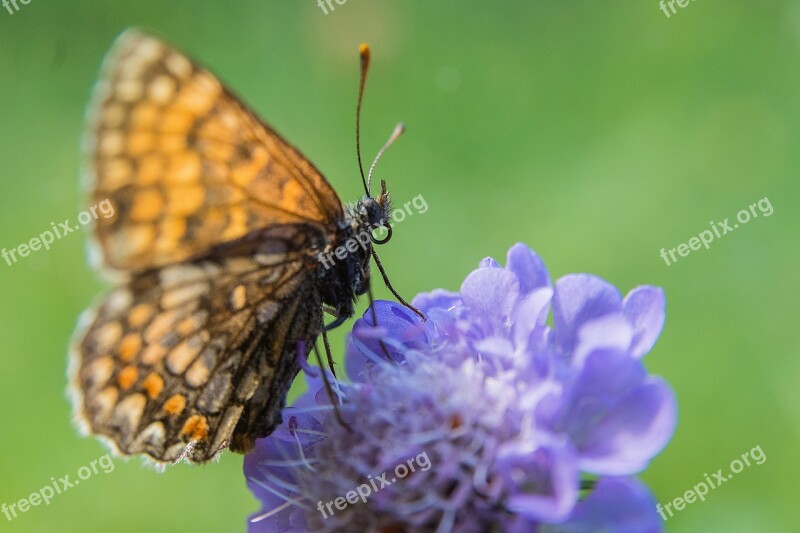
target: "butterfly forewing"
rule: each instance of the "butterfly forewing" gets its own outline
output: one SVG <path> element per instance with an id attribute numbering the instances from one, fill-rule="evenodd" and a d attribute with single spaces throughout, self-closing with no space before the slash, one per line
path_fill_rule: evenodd
<path id="1" fill-rule="evenodd" d="M 95 91 L 89 112 L 87 177 L 95 203 L 108 198 L 116 210 L 115 216 L 99 220 L 95 231 L 103 264 L 114 270 L 143 270 L 190 259 L 220 242 L 229 241 L 274 224 L 309 222 L 327 226 L 342 217 L 342 205 L 332 188 L 311 163 L 250 112 L 215 76 L 161 41 L 131 29 L 120 36 L 105 62 L 103 77 Z"/>
<path id="2" fill-rule="evenodd" d="M 337 239 L 345 215 L 337 195 L 313 165 L 240 103 L 213 75 L 158 39 L 130 30 L 119 37 L 108 57 L 89 111 L 87 176 L 94 202 L 108 199 L 116 209 L 112 218 L 99 220 L 93 232 L 102 265 L 121 275 L 124 283 L 84 316 L 76 333 L 71 360 L 71 383 L 77 420 L 87 431 L 105 438 L 121 454 L 145 454 L 160 463 L 182 458 L 205 463 L 226 447 L 243 453 L 279 423 L 282 401 L 299 367 L 298 356 L 305 357 L 322 327 L 322 302 L 351 301 L 350 292 L 328 288 L 321 298 L 323 276 L 315 256 Z"/>

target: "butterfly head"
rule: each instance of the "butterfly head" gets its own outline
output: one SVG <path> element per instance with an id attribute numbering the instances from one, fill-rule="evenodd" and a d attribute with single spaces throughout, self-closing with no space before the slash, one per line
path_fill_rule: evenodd
<path id="1" fill-rule="evenodd" d="M 383 239 L 377 239 L 372 233 L 371 240 L 373 244 L 383 244 L 389 240 L 391 236 L 391 227 L 389 224 L 392 209 L 390 195 L 386 188 L 386 183 L 382 179 L 381 184 L 381 193 L 376 197 L 365 196 L 359 203 L 360 218 L 359 223 L 359 231 L 366 229 L 370 231 L 381 228 L 385 228 L 387 232 L 387 236 Z"/>
<path id="2" fill-rule="evenodd" d="M 391 229 L 390 222 L 392 209 L 390 196 L 384 187 L 382 193 L 376 197 L 366 196 L 346 209 L 346 219 L 350 236 L 361 242 L 364 258 L 367 262 L 373 245 L 387 243 L 391 236 Z M 374 232 L 381 229 L 385 230 L 386 235 L 380 239 Z"/>

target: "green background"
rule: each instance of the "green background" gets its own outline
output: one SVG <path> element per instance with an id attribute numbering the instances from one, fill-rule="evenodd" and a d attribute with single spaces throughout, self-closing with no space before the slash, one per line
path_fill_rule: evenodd
<path id="1" fill-rule="evenodd" d="M 570 272 L 592 272 L 627 290 L 641 283 L 666 288 L 668 316 L 664 333 L 645 363 L 673 385 L 679 402 L 679 424 L 673 440 L 642 476 L 661 502 L 669 501 L 757 445 L 768 460 L 745 470 L 665 523 L 673 531 L 794 531 L 800 522 L 797 457 L 800 441 L 800 366 L 798 332 L 798 177 L 800 169 L 800 3 L 796 1 L 696 1 L 667 18 L 656 1 L 458 2 L 348 0 L 326 16 L 313 0 L 230 2 L 31 2 L 12 15 L 0 7 L 0 247 L 13 248 L 88 207 L 77 184 L 84 109 L 103 55 L 121 29 L 134 25 L 154 31 L 207 65 L 321 168 L 345 201 L 360 196 L 353 135 L 358 42 L 370 42 L 374 58 L 363 117 L 364 152 L 370 160 L 398 120 L 406 122 L 408 133 L 389 152 L 378 170 L 400 203 L 422 193 L 430 209 L 397 225 L 393 241 L 379 250 L 395 286 L 407 296 L 436 287 L 455 288 L 484 255 L 503 259 L 508 246 L 521 240 L 542 254 L 554 278 Z M 108 287 L 85 263 L 85 235 L 76 232 L 11 266 L 0 264 L 0 502 L 12 503 L 105 454 L 96 440 L 77 436 L 65 392 L 66 348 L 78 315 Z M 135 460 L 116 459 L 113 473 L 99 475 L 9 522 L 0 514 L 0 531 L 240 531 L 258 505 L 244 486 L 241 456 L 227 453 L 217 465 L 174 467 L 159 476 Z M 661 248 L 671 248 L 767 196 L 775 209 L 668 267 L 658 255 Z M 341 356 L 344 326 L 334 338 L 335 352 Z"/>

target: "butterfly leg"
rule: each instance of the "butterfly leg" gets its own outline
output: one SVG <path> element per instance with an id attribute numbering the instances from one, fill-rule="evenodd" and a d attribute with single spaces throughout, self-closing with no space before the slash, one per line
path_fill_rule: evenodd
<path id="1" fill-rule="evenodd" d="M 341 315 L 336 317 L 334 321 L 328 324 L 323 326 L 323 332 L 327 332 L 336 328 L 346 321 L 349 317 L 345 315 Z"/>
<path id="2" fill-rule="evenodd" d="M 404 299 L 402 297 L 392 286 L 375 250 L 371 248 L 371 254 L 382 276 L 384 282 L 386 286 L 398 300 L 403 305 L 421 317 L 423 321 L 428 321 L 424 314 Z"/>
<path id="3" fill-rule="evenodd" d="M 327 360 L 329 368 L 334 378 L 337 378 L 335 371 L 333 358 L 332 353 L 326 331 L 323 331 L 322 334 L 324 347 L 326 352 Z"/>
<path id="4" fill-rule="evenodd" d="M 316 342 L 314 342 L 313 349 L 321 372 L 322 380 L 334 411 L 334 415 L 338 422 L 350 432 L 353 433 L 354 431 L 352 427 L 344 421 L 339 410 L 339 406 L 341 399 L 337 394 L 335 397 L 332 387 L 324 370 L 321 357 Z"/>

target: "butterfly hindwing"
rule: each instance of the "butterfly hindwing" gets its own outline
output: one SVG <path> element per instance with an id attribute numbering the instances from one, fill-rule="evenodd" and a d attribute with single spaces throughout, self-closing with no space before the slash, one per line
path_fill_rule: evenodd
<path id="1" fill-rule="evenodd" d="M 248 253 L 210 257 L 141 274 L 109 295 L 77 335 L 72 364 L 76 415 L 91 433 L 103 436 L 114 444 L 114 448 L 125 454 L 142 453 L 161 463 L 184 457 L 193 462 L 207 462 L 228 445 L 236 451 L 248 451 L 256 438 L 269 434 L 278 422 L 286 392 L 298 370 L 298 342 L 310 347 L 321 327 L 321 302 L 312 278 L 317 274 L 302 254 L 288 251 L 291 247 L 302 248 L 309 235 L 304 226 L 275 227 L 256 241 L 246 241 L 230 249 Z"/>

